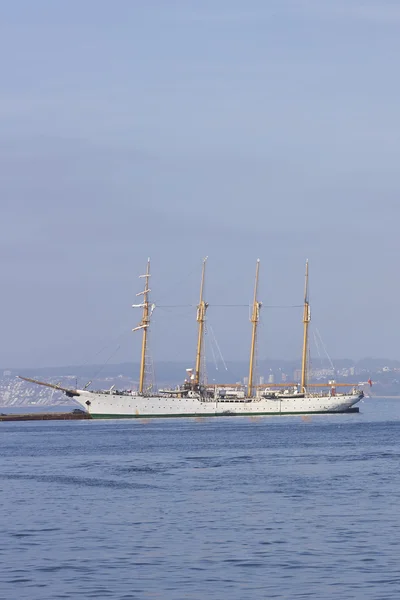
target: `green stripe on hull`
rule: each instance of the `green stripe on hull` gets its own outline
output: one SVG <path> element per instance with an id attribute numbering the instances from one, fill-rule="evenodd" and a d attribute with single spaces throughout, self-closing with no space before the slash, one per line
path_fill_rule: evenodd
<path id="1" fill-rule="evenodd" d="M 239 413 L 231 414 L 217 413 L 203 414 L 199 413 L 187 414 L 175 414 L 171 415 L 163 414 L 158 415 L 124 414 L 91 414 L 92 419 L 126 419 L 131 418 L 138 419 L 143 418 L 147 419 L 154 418 L 192 418 L 227 417 L 236 417 L 259 416 L 285 416 L 308 415 L 337 414 L 355 413 L 360 411 L 358 407 L 352 407 L 352 408 L 339 411 L 322 411 L 288 412 L 257 412 Z"/>

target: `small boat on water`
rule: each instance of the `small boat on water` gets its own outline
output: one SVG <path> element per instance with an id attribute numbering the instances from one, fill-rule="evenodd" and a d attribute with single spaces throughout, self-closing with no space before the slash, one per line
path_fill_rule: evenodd
<path id="1" fill-rule="evenodd" d="M 258 286 L 260 261 L 257 259 L 251 319 L 252 333 L 247 387 L 235 385 L 218 385 L 207 386 L 202 380 L 202 369 L 204 329 L 208 304 L 204 299 L 204 290 L 206 259 L 204 259 L 202 268 L 199 303 L 197 307 L 198 332 L 195 367 L 187 370 L 187 376 L 183 384 L 174 389 L 166 389 L 154 392 L 151 386 L 146 385 L 146 376 L 148 333 L 152 314 L 155 306 L 150 300 L 150 259 L 147 263 L 146 273 L 140 277 L 144 279 L 144 289 L 136 295 L 142 296 L 142 302 L 132 306 L 143 309 L 140 324 L 133 331 L 142 331 L 142 347 L 138 391 L 117 391 L 113 389 L 105 391 L 93 391 L 86 389 L 71 389 L 25 377 L 19 376 L 24 380 L 62 391 L 86 410 L 92 418 L 127 418 L 225 416 L 276 415 L 334 413 L 347 411 L 363 398 L 364 392 L 357 387 L 353 387 L 349 393 L 338 393 L 336 388 L 341 384 L 323 384 L 319 386 L 329 388 L 325 393 L 314 391 L 312 384 L 308 385 L 308 331 L 311 318 L 308 289 L 309 268 L 306 262 L 303 322 L 303 344 L 301 378 L 300 384 L 286 385 L 284 389 L 277 391 L 267 387 L 254 385 L 255 353 L 260 310 L 262 305 L 258 298 Z"/>

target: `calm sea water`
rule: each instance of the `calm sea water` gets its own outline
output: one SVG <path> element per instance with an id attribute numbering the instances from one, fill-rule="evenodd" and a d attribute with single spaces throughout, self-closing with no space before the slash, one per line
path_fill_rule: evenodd
<path id="1" fill-rule="evenodd" d="M 361 404 L 362 414 L 329 416 L 154 420 L 0 423 L 1 484 L 0 501 L 0 598 L 5 599 L 135 599 L 192 600 L 294 599 L 387 600 L 400 598 L 400 447 L 400 400 L 368 399 Z"/>

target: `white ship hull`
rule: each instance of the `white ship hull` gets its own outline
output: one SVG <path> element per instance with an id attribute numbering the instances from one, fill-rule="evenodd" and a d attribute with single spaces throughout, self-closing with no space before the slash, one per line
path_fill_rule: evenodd
<path id="1" fill-rule="evenodd" d="M 182 397 L 145 396 L 122 394 L 115 394 L 77 390 L 77 395 L 74 399 L 94 418 L 136 418 L 222 416 L 278 415 L 344 412 L 353 406 L 362 399 L 363 393 L 359 391 L 355 394 L 327 396 L 310 396 L 295 398 L 279 398 L 275 399 L 255 398 L 237 401 L 224 401 L 213 399 L 202 400 L 198 397 Z"/>

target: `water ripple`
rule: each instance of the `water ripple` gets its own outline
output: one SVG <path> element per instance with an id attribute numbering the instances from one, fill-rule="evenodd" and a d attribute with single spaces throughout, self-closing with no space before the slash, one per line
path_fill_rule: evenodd
<path id="1" fill-rule="evenodd" d="M 205 427 L 192 420 L 148 422 L 145 426 L 132 422 L 106 422 L 5 424 L 2 428 L 0 533 L 4 544 L 0 548 L 1 597 L 22 600 L 52 600 L 108 598 L 115 600 L 149 599 L 176 600 L 267 599 L 396 600 L 400 598 L 398 567 L 400 488 L 398 438 L 400 424 L 400 404 L 372 404 L 367 418 L 361 415 L 317 417 L 306 423 L 295 417 L 257 419 L 209 419 Z M 394 424 L 380 415 L 390 410 L 399 412 Z"/>

